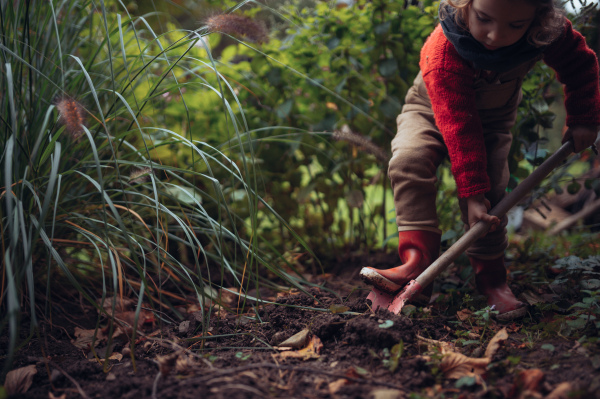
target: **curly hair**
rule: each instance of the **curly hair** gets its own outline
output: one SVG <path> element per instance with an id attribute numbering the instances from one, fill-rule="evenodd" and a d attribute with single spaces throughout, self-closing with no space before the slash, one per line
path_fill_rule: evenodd
<path id="1" fill-rule="evenodd" d="M 561 35 L 564 29 L 565 17 L 565 12 L 560 6 L 556 4 L 556 0 L 524 0 L 536 7 L 536 16 L 529 29 L 527 34 L 529 43 L 537 47 L 548 45 Z M 466 22 L 468 12 L 473 0 L 442 0 L 440 6 L 440 18 L 443 19 L 453 14 L 456 24 L 460 27 L 468 31 Z"/>

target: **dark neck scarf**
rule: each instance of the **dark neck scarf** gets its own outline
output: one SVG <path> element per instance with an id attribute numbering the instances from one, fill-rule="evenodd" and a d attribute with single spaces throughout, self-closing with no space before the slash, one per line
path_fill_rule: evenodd
<path id="1" fill-rule="evenodd" d="M 544 51 L 545 47 L 536 47 L 530 44 L 527 39 L 527 33 L 517 42 L 509 46 L 503 47 L 496 50 L 488 50 L 480 43 L 467 31 L 458 26 L 455 21 L 455 10 L 448 6 L 444 19 L 440 18 L 445 37 L 452 43 L 461 57 L 468 61 L 472 62 L 475 68 L 502 73 L 510 70 L 518 66 L 539 56 Z M 441 5 L 440 10 L 445 5 Z"/>

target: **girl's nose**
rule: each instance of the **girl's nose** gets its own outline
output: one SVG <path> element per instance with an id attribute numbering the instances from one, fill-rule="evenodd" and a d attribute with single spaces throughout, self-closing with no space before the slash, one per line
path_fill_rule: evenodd
<path id="1" fill-rule="evenodd" d="M 487 38 L 493 43 L 497 41 L 499 37 L 499 33 L 497 29 L 491 29 L 488 33 Z"/>

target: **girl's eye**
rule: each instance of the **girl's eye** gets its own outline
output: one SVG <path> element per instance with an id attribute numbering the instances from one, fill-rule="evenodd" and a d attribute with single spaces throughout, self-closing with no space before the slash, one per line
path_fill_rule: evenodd
<path id="1" fill-rule="evenodd" d="M 525 24 L 521 24 L 519 25 L 511 25 L 511 28 L 518 30 L 523 29 L 525 26 Z"/>
<path id="2" fill-rule="evenodd" d="M 478 21 L 485 23 L 490 21 L 489 19 L 482 17 L 478 14 L 475 14 Z"/>

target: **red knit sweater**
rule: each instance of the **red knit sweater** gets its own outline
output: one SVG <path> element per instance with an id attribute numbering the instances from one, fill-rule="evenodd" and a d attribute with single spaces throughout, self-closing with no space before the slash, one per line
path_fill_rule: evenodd
<path id="1" fill-rule="evenodd" d="M 437 126 L 442 134 L 449 153 L 451 169 L 457 184 L 458 196 L 462 198 L 469 197 L 489 191 L 490 185 L 486 170 L 487 161 L 482 128 L 475 101 L 474 83 L 476 72 L 471 63 L 460 57 L 453 45 L 447 40 L 439 25 L 427 40 L 421 52 L 420 68 L 431 100 Z M 565 105 L 567 113 L 567 125 L 600 125 L 600 98 L 598 61 L 593 51 L 586 45 L 584 37 L 572 28 L 571 22 L 567 20 L 564 34 L 545 49 L 543 59 L 546 64 L 555 70 L 558 80 L 565 86 Z"/>

